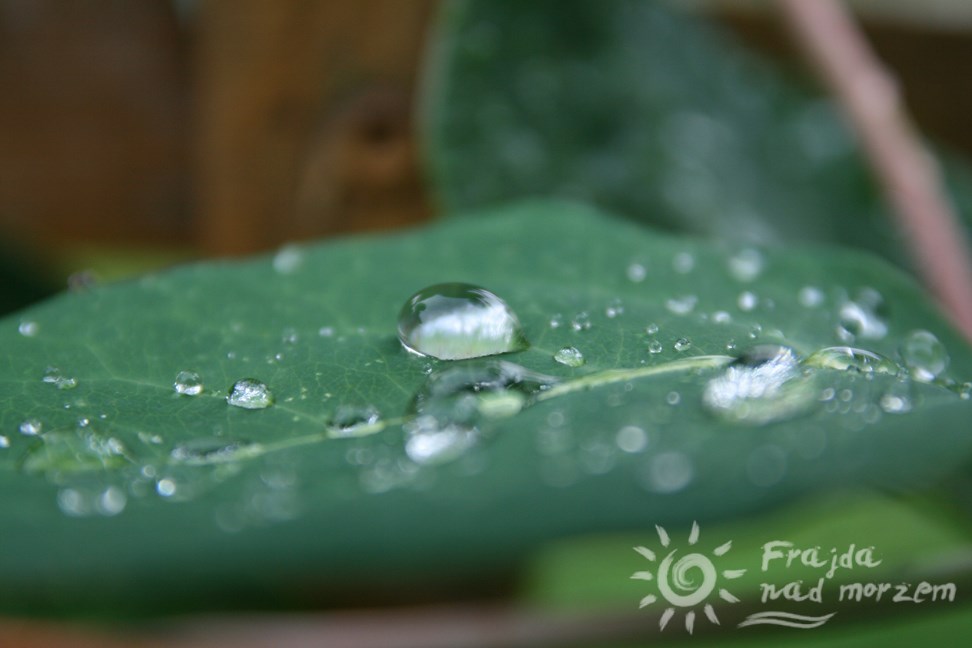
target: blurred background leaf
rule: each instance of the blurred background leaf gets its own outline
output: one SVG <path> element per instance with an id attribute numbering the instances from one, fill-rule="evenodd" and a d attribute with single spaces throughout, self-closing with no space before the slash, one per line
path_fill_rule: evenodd
<path id="1" fill-rule="evenodd" d="M 769 244 L 829 242 L 866 249 L 907 266 L 907 253 L 895 231 L 879 189 L 832 103 L 784 77 L 778 67 L 745 51 L 727 33 L 694 20 L 660 2 L 557 0 L 523 3 L 512 0 L 461 0 L 446 4 L 429 63 L 422 114 L 426 154 L 436 195 L 447 213 L 533 195 L 577 198 L 654 226 L 735 241 Z M 954 196 L 967 223 L 972 210 L 967 168 L 953 159 L 947 159 Z"/>

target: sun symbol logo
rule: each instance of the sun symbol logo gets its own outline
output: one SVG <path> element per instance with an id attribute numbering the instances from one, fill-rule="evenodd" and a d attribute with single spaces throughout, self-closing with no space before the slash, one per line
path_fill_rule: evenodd
<path id="1" fill-rule="evenodd" d="M 736 603 L 740 600 L 723 587 L 719 587 L 719 577 L 728 580 L 737 579 L 746 573 L 745 569 L 718 571 L 710 557 L 701 553 L 687 553 L 678 558 L 679 549 L 673 548 L 662 558 L 654 574 L 650 571 L 637 571 L 630 578 L 635 580 L 656 581 L 659 595 L 670 604 L 660 616 L 659 627 L 663 630 L 675 614 L 677 608 L 685 609 L 685 627 L 688 633 L 693 633 L 696 616 L 696 606 L 702 605 L 703 612 L 711 623 L 719 625 L 719 620 L 709 600 L 714 594 L 728 603 Z M 667 550 L 672 542 L 664 527 L 656 526 L 662 548 Z M 652 563 L 656 562 L 656 554 L 645 546 L 638 546 L 633 549 Z M 690 547 L 697 544 L 700 532 L 698 524 L 694 521 L 687 541 Z M 731 548 L 731 540 L 712 550 L 712 556 L 717 558 L 725 555 Z M 648 594 L 641 599 L 639 609 L 648 606 L 659 600 L 654 594 Z"/>

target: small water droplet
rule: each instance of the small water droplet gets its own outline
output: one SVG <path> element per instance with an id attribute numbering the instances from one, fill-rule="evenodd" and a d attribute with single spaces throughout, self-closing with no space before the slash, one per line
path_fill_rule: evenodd
<path id="1" fill-rule="evenodd" d="M 726 368 L 724 372 L 707 383 L 703 396 L 703 404 L 710 413 L 730 422 L 758 425 L 789 419 L 807 412 L 817 399 L 817 391 L 812 380 L 802 372 L 796 355 L 792 349 L 777 345 L 760 345 L 747 350 Z"/>
<path id="2" fill-rule="evenodd" d="M 50 366 L 46 368 L 42 379 L 44 383 L 53 384 L 59 389 L 64 390 L 72 389 L 77 387 L 78 383 L 77 379 L 63 375 L 59 368 Z"/>
<path id="3" fill-rule="evenodd" d="M 627 276 L 630 281 L 634 283 L 640 283 L 646 278 L 647 272 L 646 268 L 642 265 L 638 263 L 631 263 L 627 268 Z"/>
<path id="4" fill-rule="evenodd" d="M 622 428 L 617 432 L 615 442 L 619 449 L 624 452 L 633 454 L 641 452 L 648 446 L 648 435 L 642 428 L 629 425 Z"/>
<path id="5" fill-rule="evenodd" d="M 840 341 L 849 344 L 858 339 L 882 339 L 887 333 L 888 329 L 884 314 L 885 307 L 883 297 L 873 289 L 865 288 L 860 291 L 854 300 L 847 300 L 842 303 L 838 311 L 838 323 L 835 329 L 835 334 Z"/>
<path id="6" fill-rule="evenodd" d="M 123 491 L 117 487 L 113 486 L 109 486 L 96 498 L 95 507 L 98 513 L 105 516 L 114 516 L 120 514 L 125 508 L 127 504 L 127 497 Z"/>
<path id="7" fill-rule="evenodd" d="M 753 293 L 749 291 L 744 291 L 738 296 L 737 305 L 740 310 L 744 312 L 749 312 L 755 309 L 758 303 L 758 297 Z"/>
<path id="8" fill-rule="evenodd" d="M 380 412 L 373 405 L 343 404 L 337 407 L 331 417 L 328 426 L 331 433 L 340 436 L 353 436 L 357 433 L 378 423 L 380 419 Z"/>
<path id="9" fill-rule="evenodd" d="M 245 378 L 234 383 L 226 399 L 228 404 L 234 406 L 246 409 L 261 409 L 266 408 L 272 405 L 274 401 L 273 395 L 266 384 L 258 380 L 251 378 Z"/>
<path id="10" fill-rule="evenodd" d="M 676 352 L 682 352 L 688 350 L 691 346 L 691 341 L 686 338 L 680 338 L 675 341 L 673 346 Z"/>
<path id="11" fill-rule="evenodd" d="M 303 261 L 303 254 L 299 247 L 295 245 L 285 245 L 279 249 L 273 258 L 272 263 L 274 270 L 279 273 L 285 275 L 294 273 L 301 265 Z"/>
<path id="12" fill-rule="evenodd" d="M 698 299 L 695 295 L 686 295 L 676 298 L 670 298 L 666 300 L 665 307 L 671 312 L 678 315 L 685 315 L 691 312 L 696 306 Z"/>
<path id="13" fill-rule="evenodd" d="M 321 337 L 332 337 L 334 334 L 334 328 L 329 326 L 323 326 L 318 329 L 318 335 Z"/>
<path id="14" fill-rule="evenodd" d="M 726 324 L 731 323 L 732 319 L 731 315 L 725 311 L 717 311 L 712 314 L 712 322 L 719 324 Z"/>
<path id="15" fill-rule="evenodd" d="M 286 344 L 296 344 L 299 340 L 299 335 L 297 331 L 291 327 L 283 329 L 281 337 L 281 341 Z"/>
<path id="16" fill-rule="evenodd" d="M 676 391 L 670 391 L 666 396 L 666 402 L 672 406 L 676 405 L 680 402 L 681 398 L 680 394 Z"/>
<path id="17" fill-rule="evenodd" d="M 748 335 L 750 339 L 755 339 L 759 337 L 762 332 L 762 326 L 758 323 L 750 327 Z"/>
<path id="18" fill-rule="evenodd" d="M 695 259 L 693 255 L 687 252 L 680 252 L 673 257 L 672 266 L 675 271 L 681 274 L 686 274 L 692 271 L 695 266 Z"/>
<path id="19" fill-rule="evenodd" d="M 652 323 L 647 326 L 645 330 L 648 335 L 654 335 L 659 332 L 659 328 L 657 324 Z"/>
<path id="20" fill-rule="evenodd" d="M 571 329 L 578 332 L 590 330 L 592 324 L 590 320 L 590 315 L 586 312 L 580 312 L 573 317 L 571 321 Z"/>
<path id="21" fill-rule="evenodd" d="M 605 315 L 609 318 L 615 318 L 624 313 L 624 308 L 622 302 L 619 298 L 616 298 L 611 300 L 605 309 Z"/>
<path id="22" fill-rule="evenodd" d="M 156 484 L 156 490 L 159 495 L 166 498 L 171 497 L 177 493 L 177 484 L 173 479 L 167 478 L 162 478 Z"/>
<path id="23" fill-rule="evenodd" d="M 39 331 L 39 325 L 33 321 L 21 321 L 18 327 L 18 332 L 25 337 L 35 337 Z"/>
<path id="24" fill-rule="evenodd" d="M 505 302 L 492 292 L 477 286 L 461 283 L 436 284 L 421 290 L 408 299 L 401 310 L 398 320 L 398 336 L 404 348 L 417 355 L 449 360 L 473 358 L 523 350 L 529 346 L 518 319 Z"/>
<path id="25" fill-rule="evenodd" d="M 9 438 L 5 435 L 0 435 L 0 449 L 10 448 L 10 443 Z"/>
<path id="26" fill-rule="evenodd" d="M 882 410 L 887 413 L 898 414 L 907 412 L 911 410 L 911 402 L 906 393 L 890 391 L 881 396 L 879 403 Z"/>
<path id="27" fill-rule="evenodd" d="M 651 340 L 648 344 L 648 349 L 649 353 L 653 354 L 657 354 L 663 352 L 663 345 L 657 340 Z"/>
<path id="28" fill-rule="evenodd" d="M 798 300 L 801 305 L 806 308 L 815 308 L 821 305 L 824 300 L 824 294 L 822 290 L 813 286 L 803 286 L 798 293 Z"/>
<path id="29" fill-rule="evenodd" d="M 200 377 L 197 373 L 190 371 L 180 371 L 176 376 L 173 385 L 174 391 L 180 395 L 195 396 L 203 392 L 204 386 Z"/>
<path id="30" fill-rule="evenodd" d="M 563 323 L 563 318 L 562 314 L 558 313 L 551 316 L 549 323 L 550 328 L 555 329 L 559 328 Z"/>
<path id="31" fill-rule="evenodd" d="M 822 348 L 808 356 L 804 362 L 805 366 L 826 368 L 870 374 L 874 373 L 879 374 L 897 375 L 901 368 L 892 360 L 884 356 L 867 350 L 844 346 Z"/>
<path id="32" fill-rule="evenodd" d="M 260 450 L 260 446 L 243 441 L 236 441 L 212 437 L 208 438 L 199 438 L 177 445 L 170 453 L 171 461 L 192 465 L 204 465 L 229 462 L 238 460 Z"/>
<path id="33" fill-rule="evenodd" d="M 661 493 L 673 493 L 683 489 L 690 483 L 694 475 L 694 468 L 692 462 L 686 454 L 678 451 L 666 451 L 651 456 L 647 463 L 641 476 L 643 484 L 650 490 Z"/>
<path id="34" fill-rule="evenodd" d="M 557 351 L 553 357 L 556 362 L 574 368 L 584 365 L 586 361 L 581 351 L 572 346 L 566 346 Z"/>
<path id="35" fill-rule="evenodd" d="M 900 349 L 902 359 L 910 371 L 913 378 L 920 382 L 932 382 L 948 367 L 949 357 L 945 347 L 934 334 L 925 330 L 915 330 L 908 335 Z"/>
<path id="36" fill-rule="evenodd" d="M 759 276 L 762 271 L 764 264 L 764 260 L 763 256 L 759 250 L 752 248 L 748 248 L 740 251 L 736 254 L 729 258 L 728 263 L 729 273 L 737 280 L 743 282 L 748 282 L 753 280 Z"/>
<path id="37" fill-rule="evenodd" d="M 20 424 L 19 429 L 21 434 L 29 436 L 35 436 L 40 435 L 43 429 L 43 425 L 41 421 L 32 418 L 24 421 Z"/>

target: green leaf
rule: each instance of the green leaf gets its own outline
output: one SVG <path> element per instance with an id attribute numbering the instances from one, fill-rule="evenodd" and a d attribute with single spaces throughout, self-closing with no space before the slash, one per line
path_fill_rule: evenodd
<path id="1" fill-rule="evenodd" d="M 899 264 L 908 266 L 908 254 L 891 226 L 883 198 L 832 105 L 784 79 L 779 71 L 738 47 L 725 34 L 656 2 L 562 0 L 462 0 L 444 4 L 436 42 L 426 73 L 422 115 L 428 166 L 444 210 L 454 213 L 524 197 L 555 196 L 579 199 L 655 226 L 736 241 L 762 243 L 833 242 L 874 251 Z M 947 160 L 955 194 L 966 217 L 972 215 L 972 201 L 965 170 Z"/>
<path id="2" fill-rule="evenodd" d="M 911 280 L 873 258 L 835 249 L 763 251 L 660 235 L 578 205 L 535 201 L 410 232 L 285 249 L 272 258 L 198 264 L 60 297 L 0 321 L 0 432 L 9 446 L 0 450 L 0 608 L 9 611 L 96 611 L 120 614 L 209 607 L 301 606 L 403 598 L 449 586 L 461 592 L 492 587 L 546 541 L 563 536 L 736 516 L 773 505 L 805 492 L 856 483 L 920 489 L 967 459 L 972 445 L 966 428 L 971 404 L 945 385 L 972 377 L 972 354 Z M 445 368 L 481 366 L 484 361 L 436 362 L 404 352 L 396 336 L 396 316 L 405 300 L 421 287 L 446 281 L 483 285 L 504 299 L 519 318 L 531 348 L 500 357 L 557 381 L 547 390 L 489 401 L 474 444 L 454 461 L 419 465 L 405 453 L 402 424 L 410 420 L 416 394 Z M 725 370 L 727 344 L 786 343 L 801 357 L 836 344 L 840 310 L 880 294 L 883 301 L 854 344 L 901 362 L 900 345 L 916 328 L 932 332 L 946 348 L 951 362 L 933 384 L 903 380 L 888 374 L 808 368 L 816 393 L 792 419 L 757 426 L 711 417 L 700 405 L 706 384 Z M 226 404 L 228 389 L 243 377 L 264 382 L 276 403 L 253 411 Z M 356 408 L 375 408 L 381 417 L 342 437 L 328 423 Z M 182 371 L 197 372 L 204 386 L 199 396 L 178 395 L 172 385 Z M 565 345 L 581 350 L 586 363 L 570 368 L 552 358 Z M 888 414 L 879 405 L 888 392 L 912 407 Z M 585 312 L 591 328 L 570 326 Z"/>

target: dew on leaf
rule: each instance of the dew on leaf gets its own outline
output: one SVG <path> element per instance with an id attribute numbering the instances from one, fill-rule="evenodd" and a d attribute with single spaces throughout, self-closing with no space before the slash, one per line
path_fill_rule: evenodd
<path id="1" fill-rule="evenodd" d="M 265 409 L 273 404 L 274 398 L 268 386 L 261 381 L 251 378 L 244 378 L 236 382 L 231 388 L 226 400 L 229 405 L 246 409 Z"/>
<path id="2" fill-rule="evenodd" d="M 684 274 L 691 272 L 695 266 L 695 258 L 691 253 L 685 252 L 680 252 L 673 257 L 672 266 L 677 273 Z"/>
<path id="3" fill-rule="evenodd" d="M 748 312 L 754 310 L 758 302 L 758 298 L 752 291 L 744 291 L 737 297 L 737 305 L 740 310 L 744 312 Z"/>
<path id="4" fill-rule="evenodd" d="M 926 330 L 914 330 L 907 336 L 900 349 L 902 359 L 910 371 L 912 377 L 919 382 L 932 382 L 948 367 L 949 357 L 945 347 L 934 334 Z"/>
<path id="5" fill-rule="evenodd" d="M 44 383 L 55 385 L 58 389 L 65 390 L 72 389 L 78 386 L 78 382 L 76 378 L 63 375 L 60 369 L 56 367 L 50 366 L 46 368 L 42 379 Z"/>
<path id="6" fill-rule="evenodd" d="M 416 416 L 404 425 L 406 454 L 417 463 L 439 463 L 454 460 L 479 441 L 483 420 L 516 414 L 528 400 L 557 382 L 556 378 L 532 372 L 514 363 L 493 360 L 447 367 L 431 374 L 412 400 L 408 412 Z"/>
<path id="7" fill-rule="evenodd" d="M 712 314 L 712 322 L 719 324 L 726 324 L 731 323 L 732 319 L 731 315 L 725 311 L 717 311 Z"/>
<path id="8" fill-rule="evenodd" d="M 824 294 L 822 290 L 814 286 L 803 286 L 798 293 L 798 301 L 804 308 L 815 308 L 821 305 L 824 300 Z"/>
<path id="9" fill-rule="evenodd" d="M 840 306 L 838 313 L 838 323 L 835 329 L 835 334 L 840 341 L 849 344 L 858 339 L 883 339 L 887 333 L 888 327 L 884 313 L 885 307 L 884 300 L 880 293 L 872 289 L 862 289 L 854 300 L 845 300 Z"/>
<path id="10" fill-rule="evenodd" d="M 290 327 L 283 329 L 281 336 L 281 341 L 286 344 L 296 344 L 299 340 L 299 335 L 295 328 Z"/>
<path id="11" fill-rule="evenodd" d="M 0 449 L 8 448 L 10 447 L 10 443 L 9 438 L 5 435 L 0 435 Z"/>
<path id="12" fill-rule="evenodd" d="M 855 371 L 866 374 L 879 374 L 898 375 L 900 368 L 893 360 L 877 353 L 863 349 L 844 346 L 836 346 L 821 349 L 813 353 L 805 359 L 804 365 L 810 367 L 826 368 L 847 371 Z"/>
<path id="13" fill-rule="evenodd" d="M 642 451 L 648 446 L 648 434 L 641 428 L 633 425 L 629 425 L 621 428 L 617 433 L 615 438 L 615 442 L 619 449 L 627 453 L 634 454 Z"/>
<path id="14" fill-rule="evenodd" d="M 336 408 L 328 423 L 329 432 L 334 436 L 354 436 L 358 433 L 371 427 L 380 421 L 380 411 L 372 405 L 348 404 L 342 404 Z"/>
<path id="15" fill-rule="evenodd" d="M 571 329 L 578 332 L 589 330 L 591 328 L 592 324 L 590 320 L 590 315 L 586 311 L 576 314 L 571 321 Z"/>
<path id="16" fill-rule="evenodd" d="M 688 339 L 683 337 L 676 340 L 673 347 L 677 352 L 682 352 L 688 350 L 691 346 L 691 341 Z"/>
<path id="17" fill-rule="evenodd" d="M 813 379 L 802 372 L 797 356 L 791 348 L 777 345 L 759 345 L 746 350 L 719 375 L 708 382 L 703 395 L 703 404 L 710 413 L 726 421 L 758 425 L 789 419 L 807 412 L 818 401 Z"/>
<path id="18" fill-rule="evenodd" d="M 549 323 L 550 328 L 555 329 L 559 328 L 563 323 L 563 315 L 558 313 L 551 316 Z"/>
<path id="19" fill-rule="evenodd" d="M 467 359 L 523 350 L 529 346 L 517 317 L 505 302 L 495 294 L 481 287 L 463 283 L 445 283 L 424 288 L 410 297 L 403 306 L 398 318 L 398 334 L 403 347 L 413 354 L 447 360 Z"/>
<path id="20" fill-rule="evenodd" d="M 179 372 L 176 376 L 173 385 L 174 391 L 180 395 L 195 396 L 203 392 L 204 386 L 199 374 L 191 371 L 184 371 Z"/>
<path id="21" fill-rule="evenodd" d="M 553 357 L 556 362 L 574 368 L 584 365 L 586 361 L 581 351 L 572 346 L 567 346 L 558 350 Z"/>
<path id="22" fill-rule="evenodd" d="M 35 337 L 39 331 L 39 325 L 33 321 L 21 321 L 18 327 L 19 334 L 25 337 Z"/>
<path id="23" fill-rule="evenodd" d="M 667 310 L 677 315 L 685 315 L 691 312 L 696 306 L 698 299 L 695 295 L 685 295 L 675 298 L 670 298 L 666 300 L 665 305 Z"/>
<path id="24" fill-rule="evenodd" d="M 741 282 L 748 282 L 753 280 L 759 276 L 762 271 L 764 263 L 764 258 L 759 250 L 752 248 L 747 248 L 740 251 L 728 259 L 728 268 L 731 275 L 737 280 Z"/>
<path id="25" fill-rule="evenodd" d="M 605 309 L 605 315 L 609 318 L 615 318 L 624 313 L 624 309 L 622 301 L 617 297 L 609 302 Z"/>
<path id="26" fill-rule="evenodd" d="M 176 446 L 170 453 L 170 457 L 174 462 L 192 465 L 202 465 L 231 462 L 239 460 L 260 451 L 260 446 L 243 441 L 236 441 L 212 437 L 208 438 L 204 437 L 191 440 Z"/>
<path id="27" fill-rule="evenodd" d="M 627 268 L 627 276 L 630 281 L 634 283 L 640 283 L 646 278 L 647 272 L 645 267 L 638 263 L 631 263 Z"/>
<path id="28" fill-rule="evenodd" d="M 659 328 L 657 324 L 652 323 L 647 326 L 645 330 L 648 335 L 654 335 L 659 332 Z"/>
<path id="29" fill-rule="evenodd" d="M 43 425 L 40 420 L 32 418 L 24 421 L 19 425 L 19 430 L 21 434 L 29 436 L 35 436 L 40 435 L 43 429 Z"/>
<path id="30" fill-rule="evenodd" d="M 273 258 L 272 263 L 274 269 L 277 273 L 285 275 L 294 273 L 301 265 L 303 261 L 303 254 L 300 248 L 294 245 L 285 245 L 279 249 Z"/>
<path id="31" fill-rule="evenodd" d="M 642 484 L 651 491 L 662 493 L 673 493 L 681 490 L 688 486 L 694 475 L 694 468 L 692 462 L 686 454 L 678 451 L 666 451 L 651 456 L 644 467 L 641 477 Z"/>

